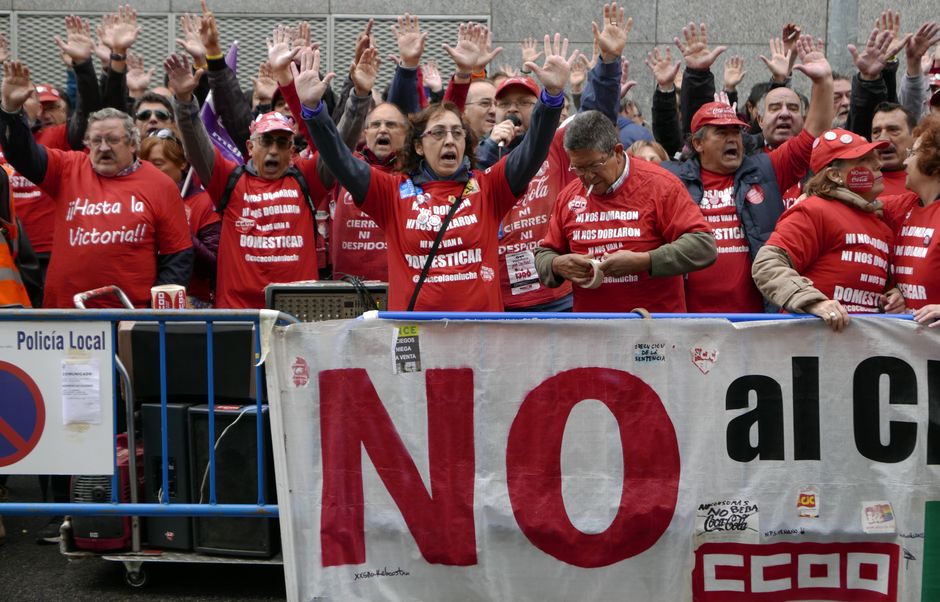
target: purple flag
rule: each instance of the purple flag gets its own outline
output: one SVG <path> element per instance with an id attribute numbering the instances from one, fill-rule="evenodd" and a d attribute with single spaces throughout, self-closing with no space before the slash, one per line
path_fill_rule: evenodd
<path id="1" fill-rule="evenodd" d="M 215 146 L 221 153 L 223 157 L 237 164 L 244 164 L 244 159 L 225 128 L 221 120 L 215 111 L 211 90 L 200 112 L 200 116 L 211 140 Z M 238 45 L 237 41 L 232 43 L 225 58 L 226 64 L 233 72 L 237 71 L 237 61 Z"/>

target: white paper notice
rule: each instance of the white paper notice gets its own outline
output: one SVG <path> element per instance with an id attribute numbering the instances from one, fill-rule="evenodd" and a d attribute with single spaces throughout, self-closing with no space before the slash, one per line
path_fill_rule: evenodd
<path id="1" fill-rule="evenodd" d="M 97 359 L 88 359 L 82 360 L 66 359 L 61 362 L 61 381 L 63 421 L 64 425 L 80 423 L 101 424 L 100 375 Z"/>

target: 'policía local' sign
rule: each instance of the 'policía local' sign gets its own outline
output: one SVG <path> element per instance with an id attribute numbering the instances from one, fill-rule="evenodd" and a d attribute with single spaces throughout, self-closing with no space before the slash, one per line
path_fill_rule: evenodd
<path id="1" fill-rule="evenodd" d="M 0 322 L 0 474 L 111 474 L 113 470 L 113 384 L 111 327 L 109 323 L 73 322 Z"/>

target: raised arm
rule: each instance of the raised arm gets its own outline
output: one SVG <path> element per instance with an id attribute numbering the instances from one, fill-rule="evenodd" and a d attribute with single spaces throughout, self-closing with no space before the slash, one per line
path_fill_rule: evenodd
<path id="1" fill-rule="evenodd" d="M 709 48 L 706 23 L 702 23 L 698 26 L 693 22 L 682 29 L 682 40 L 678 37 L 674 38 L 675 43 L 684 57 L 686 68 L 680 95 L 681 122 L 683 136 L 691 131 L 691 120 L 696 111 L 703 105 L 713 101 L 715 91 L 714 78 L 711 72 L 711 67 L 718 56 L 726 50 L 726 46 L 718 46 L 713 49 Z"/>
<path id="2" fill-rule="evenodd" d="M 100 91 L 95 70 L 91 59 L 94 46 L 90 33 L 90 27 L 87 21 L 75 16 L 67 16 L 65 21 L 67 35 L 65 41 L 58 37 L 53 38 L 63 55 L 69 57 L 76 77 L 77 93 L 75 109 L 68 121 L 68 144 L 74 151 L 84 149 L 84 138 L 89 114 L 102 108 Z"/>
<path id="3" fill-rule="evenodd" d="M 860 51 L 853 45 L 848 46 L 858 72 L 853 78 L 851 104 L 846 128 L 867 139 L 871 138 L 871 127 L 875 106 L 888 99 L 888 90 L 882 73 L 887 65 L 888 50 L 895 35 L 889 30 L 880 31 L 876 28 L 871 33 L 864 48 Z"/>
<path id="4" fill-rule="evenodd" d="M 652 73 L 656 82 L 656 87 L 654 91 L 651 111 L 652 128 L 654 137 L 664 148 L 670 160 L 682 149 L 683 143 L 676 98 L 675 81 L 681 65 L 680 61 L 673 61 L 670 49 L 666 48 L 662 54 L 658 48 L 654 48 L 647 56 L 646 64 Z"/>
<path id="5" fill-rule="evenodd" d="M 238 83 L 235 73 L 227 65 L 221 49 L 217 24 L 213 13 L 209 11 L 203 1 L 204 12 L 202 16 L 200 33 L 207 52 L 208 75 L 210 88 L 213 95 L 213 105 L 231 139 L 235 144 L 243 157 L 249 157 L 246 142 L 250 135 L 249 131 L 252 118 L 250 99 L 246 97 Z"/>
<path id="6" fill-rule="evenodd" d="M 202 182 L 206 183 L 210 182 L 214 167 L 215 151 L 199 114 L 199 105 L 193 94 L 199 79 L 204 75 L 204 71 L 200 69 L 193 74 L 188 60 L 185 56 L 171 55 L 164 63 L 168 79 L 168 86 L 174 94 L 174 104 L 183 145 L 186 156 Z"/>
<path id="7" fill-rule="evenodd" d="M 463 111 L 467 93 L 473 74 L 485 72 L 486 66 L 503 51 L 503 47 L 491 48 L 491 32 L 485 25 L 474 23 L 461 23 L 458 28 L 457 43 L 454 47 L 444 44 L 443 48 L 455 63 L 455 71 L 445 99 L 454 101 L 458 108 Z M 460 87 L 461 95 L 450 89 Z"/>
<path id="8" fill-rule="evenodd" d="M 30 71 L 22 62 L 3 62 L 3 81 L 0 87 L 0 118 L 4 124 L 0 132 L 0 142 L 6 159 L 20 174 L 33 183 L 41 184 L 44 179 L 48 163 L 46 149 L 36 143 L 22 109 L 23 105 L 33 92 L 30 82 Z"/>
<path id="9" fill-rule="evenodd" d="M 596 22 L 591 22 L 595 46 L 599 52 L 599 59 L 589 73 L 587 84 L 582 92 L 580 111 L 598 110 L 609 118 L 616 125 L 619 112 L 620 89 L 623 66 L 620 59 L 633 26 L 632 18 L 625 18 L 624 9 L 615 2 L 603 6 L 603 28 L 599 27 Z"/>
<path id="10" fill-rule="evenodd" d="M 564 102 L 563 92 L 569 77 L 571 66 L 579 54 L 577 50 L 568 58 L 568 39 L 562 39 L 560 34 L 556 33 L 553 42 L 547 34 L 544 38 L 545 54 L 544 65 L 540 66 L 533 62 L 526 62 L 525 67 L 531 70 L 542 84 L 543 90 L 533 110 L 529 128 L 520 144 L 510 152 L 506 159 L 505 176 L 510 189 L 516 197 L 522 194 L 548 155 Z"/>
<path id="11" fill-rule="evenodd" d="M 397 41 L 400 60 L 388 90 L 388 102 L 395 104 L 406 115 L 417 113 L 420 109 L 420 104 L 417 86 L 417 73 L 427 38 L 429 33 L 421 31 L 419 17 L 406 14 L 398 18 L 397 25 L 390 26 Z"/>

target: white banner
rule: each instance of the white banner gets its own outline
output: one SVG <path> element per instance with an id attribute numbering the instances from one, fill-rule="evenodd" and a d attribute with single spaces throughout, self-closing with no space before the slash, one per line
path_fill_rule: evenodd
<path id="1" fill-rule="evenodd" d="M 111 322 L 22 322 L 0 322 L 0 474 L 76 474 L 109 475 L 113 473 L 114 451 L 112 341 Z"/>
<path id="2" fill-rule="evenodd" d="M 833 333 L 818 320 L 773 321 L 735 325 L 722 320 L 590 320 L 397 323 L 378 320 L 304 324 L 278 330 L 267 372 L 288 596 L 292 600 L 630 600 L 645 601 L 920 600 L 925 547 L 925 504 L 940 497 L 940 333 L 905 320 L 855 318 L 845 332 Z"/>

